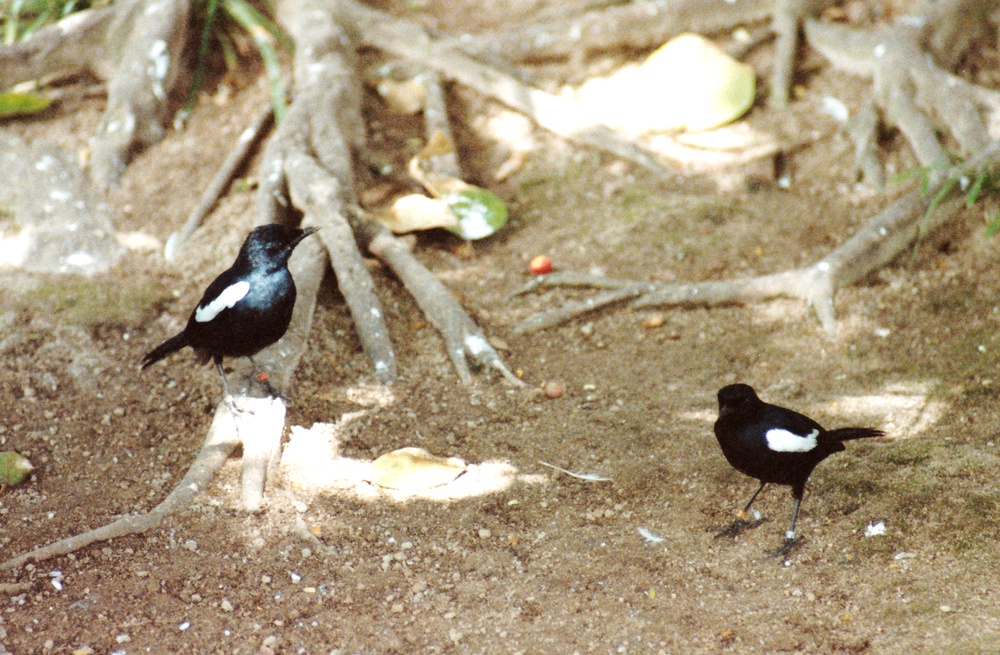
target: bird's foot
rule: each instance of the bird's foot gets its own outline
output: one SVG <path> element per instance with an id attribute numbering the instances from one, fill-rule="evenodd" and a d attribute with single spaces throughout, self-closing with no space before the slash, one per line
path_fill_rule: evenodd
<path id="1" fill-rule="evenodd" d="M 223 396 L 223 401 L 230 412 L 234 419 L 244 415 L 254 415 L 255 411 L 252 404 L 247 402 L 247 396 L 240 396 L 240 402 L 237 402 L 237 398 L 231 394 L 227 393 Z"/>
<path id="2" fill-rule="evenodd" d="M 272 398 L 281 398 L 280 394 L 270 383 L 267 373 L 259 372 L 257 376 L 257 380 L 268 394 Z"/>
<path id="3" fill-rule="evenodd" d="M 716 533 L 715 538 L 729 537 L 734 539 L 745 530 L 757 527 L 766 520 L 762 518 L 758 518 L 752 521 L 747 521 L 742 518 L 737 518 L 732 524 L 723 528 Z"/>
<path id="4" fill-rule="evenodd" d="M 790 554 L 792 550 L 799 546 L 802 542 L 801 538 L 791 537 L 787 537 L 783 545 L 776 549 L 765 551 L 765 554 L 771 557 L 780 557 L 784 559 Z"/>

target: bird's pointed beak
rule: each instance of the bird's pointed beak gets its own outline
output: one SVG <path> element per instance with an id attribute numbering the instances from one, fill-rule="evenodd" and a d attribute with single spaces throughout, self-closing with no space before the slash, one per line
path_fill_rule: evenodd
<path id="1" fill-rule="evenodd" d="M 292 241 L 289 245 L 289 251 L 293 250 L 300 242 L 309 236 L 319 231 L 319 227 L 307 227 L 302 229 L 302 233 Z"/>

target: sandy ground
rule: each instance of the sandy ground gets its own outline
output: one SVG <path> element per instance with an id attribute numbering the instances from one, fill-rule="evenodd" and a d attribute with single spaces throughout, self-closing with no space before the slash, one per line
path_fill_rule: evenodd
<path id="1" fill-rule="evenodd" d="M 471 389 L 460 386 L 437 335 L 396 280 L 372 263 L 400 361 L 400 380 L 389 389 L 376 385 L 333 280 L 323 295 L 309 349 L 288 396 L 290 444 L 320 434 L 320 451 L 288 448 L 282 477 L 259 515 L 239 509 L 239 459 L 233 459 L 191 507 L 170 517 L 158 529 L 2 574 L 0 583 L 23 585 L 0 599 L 0 652 L 44 653 L 319 653 L 984 653 L 1000 651 L 997 447 L 997 242 L 984 235 L 982 209 L 967 211 L 896 264 L 838 295 L 839 333 L 830 340 L 800 302 L 776 301 L 747 307 L 666 309 L 660 327 L 644 326 L 649 313 L 616 306 L 541 333 L 515 336 L 511 326 L 536 311 L 592 292 L 561 290 L 512 297 L 527 280 L 526 261 L 543 252 L 562 270 L 596 271 L 643 280 L 703 280 L 778 271 L 823 257 L 887 200 L 853 185 L 852 147 L 816 113 L 823 136 L 793 156 L 789 190 L 736 171 L 662 178 L 539 135 L 525 166 L 503 184 L 489 184 L 497 155 L 473 129 L 463 130 L 463 153 L 470 171 L 509 202 L 512 220 L 503 232 L 478 244 L 468 259 L 448 235 L 420 236 L 418 256 L 452 289 L 528 385 L 523 391 L 483 373 Z M 141 355 L 181 327 L 206 284 L 230 263 L 252 222 L 253 193 L 234 191 L 220 205 L 176 264 L 166 264 L 157 251 L 133 251 L 109 277 L 82 282 L 4 275 L 0 356 L 0 447 L 26 454 L 39 469 L 30 483 L 0 492 L 0 555 L 9 556 L 156 505 L 183 475 L 202 442 L 221 388 L 215 372 L 184 353 L 139 375 Z M 749 497 L 756 483 L 729 468 L 712 436 L 716 389 L 735 380 L 753 384 L 765 399 L 809 413 L 827 426 L 867 425 L 887 430 L 888 439 L 858 443 L 820 465 L 809 486 L 798 528 L 805 543 L 784 563 L 763 554 L 780 543 L 792 505 L 786 488 L 771 488 L 757 503 L 767 522 L 735 540 L 713 538 Z M 161 242 L 182 223 L 229 147 L 266 97 L 253 84 L 222 101 L 202 103 L 189 128 L 141 154 L 112 198 L 122 232 L 139 232 Z M 336 473 L 407 445 L 467 461 L 471 470 L 449 489 L 410 499 Z M 20 133 L 78 149 L 97 123 L 102 100 L 83 100 L 14 126 Z M 814 74 L 800 103 L 813 108 L 826 93 L 859 103 L 865 87 L 825 68 Z M 79 298 L 99 291 L 119 300 L 105 312 L 79 311 Z M 541 465 L 541 461 L 610 479 L 585 482 Z M 900 140 L 885 144 L 900 169 L 913 165 Z M 539 389 L 556 381 L 566 393 L 550 400 Z M 881 521 L 887 534 L 866 538 L 865 527 Z"/>

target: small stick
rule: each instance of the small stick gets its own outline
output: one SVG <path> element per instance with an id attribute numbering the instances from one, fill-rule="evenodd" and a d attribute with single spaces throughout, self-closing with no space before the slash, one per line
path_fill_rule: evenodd
<path id="1" fill-rule="evenodd" d="M 168 238 L 164 251 L 165 261 L 174 261 L 178 252 L 212 209 L 225 192 L 236 173 L 244 164 L 252 148 L 259 140 L 264 131 L 270 126 L 274 114 L 270 106 L 257 116 L 252 123 L 240 136 L 235 147 L 229 153 L 218 171 L 203 194 L 197 206 L 191 213 L 182 228 Z"/>

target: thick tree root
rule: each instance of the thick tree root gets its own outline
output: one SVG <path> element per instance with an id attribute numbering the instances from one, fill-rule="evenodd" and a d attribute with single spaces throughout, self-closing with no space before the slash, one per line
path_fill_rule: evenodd
<path id="1" fill-rule="evenodd" d="M 350 19 L 357 29 L 361 42 L 437 71 L 447 78 L 458 82 L 527 116 L 543 128 L 574 143 L 595 148 L 634 163 L 662 175 L 667 173 L 667 168 L 656 154 L 600 125 L 592 124 L 590 117 L 581 112 L 571 99 L 549 93 L 522 82 L 514 76 L 478 61 L 428 34 L 422 27 L 414 23 L 396 18 L 361 5 L 351 0 L 328 0 L 316 4 L 330 7 L 330 12 L 338 12 Z"/>
<path id="2" fill-rule="evenodd" d="M 444 45 L 478 56 L 487 56 L 510 62 L 523 62 L 575 57 L 580 53 L 653 48 L 684 32 L 713 33 L 729 29 L 736 25 L 764 21 L 772 12 L 773 0 L 742 0 L 738 2 L 707 2 L 703 0 L 651 0 L 639 3 L 624 3 L 593 10 L 579 16 L 529 24 L 507 32 L 477 35 L 473 38 L 455 37 L 444 40 Z"/>
<path id="3" fill-rule="evenodd" d="M 713 281 L 688 284 L 665 284 L 609 279 L 563 273 L 549 275 L 529 283 L 521 293 L 543 286 L 587 286 L 610 289 L 594 297 L 532 316 L 514 326 L 515 333 L 526 333 L 556 325 L 609 304 L 635 298 L 632 307 L 688 305 L 713 305 L 754 302 L 782 296 L 804 300 L 812 307 L 826 332 L 832 337 L 836 332 L 834 297 L 837 290 L 855 283 L 888 263 L 919 237 L 947 221 L 964 203 L 955 190 L 927 217 L 927 210 L 932 200 L 950 179 L 978 174 L 983 168 L 1000 160 L 1000 141 L 995 141 L 960 167 L 935 171 L 930 177 L 927 193 L 914 189 L 875 216 L 854 236 L 812 266 L 743 280 Z"/>
<path id="4" fill-rule="evenodd" d="M 191 504 L 194 498 L 210 484 L 215 474 L 240 442 L 253 444 L 255 440 L 249 436 L 265 431 L 275 423 L 283 424 L 285 409 L 283 401 L 276 399 L 253 399 L 243 397 L 235 399 L 237 410 L 235 417 L 226 403 L 220 403 L 202 448 L 188 472 L 169 495 L 157 506 L 145 514 L 130 515 L 95 529 L 50 544 L 17 556 L 0 564 L 0 570 L 18 568 L 29 562 L 44 560 L 74 552 L 92 544 L 134 534 L 140 534 L 156 527 L 168 515 Z"/>
<path id="5" fill-rule="evenodd" d="M 498 371 L 507 382 L 515 386 L 523 386 L 523 382 L 511 373 L 483 333 L 441 281 L 420 263 L 408 248 L 381 224 L 365 219 L 355 219 L 355 232 L 367 245 L 368 250 L 390 268 L 394 272 L 414 298 L 428 320 L 443 337 L 449 357 L 463 383 L 472 384 L 472 378 L 468 364 L 469 359 L 475 367 L 483 367 Z"/>
<path id="6" fill-rule="evenodd" d="M 938 137 L 938 126 L 946 128 L 958 143 L 963 154 L 981 152 L 989 141 L 988 131 L 979 110 L 985 96 L 992 96 L 994 107 L 1000 100 L 1000 94 L 982 89 L 948 72 L 943 66 L 952 66 L 969 45 L 988 25 L 987 14 L 996 4 L 987 0 L 948 0 L 944 2 L 925 3 L 920 14 L 903 17 L 891 26 L 868 32 L 813 20 L 805 21 L 805 32 L 810 45 L 823 54 L 836 68 L 873 79 L 873 105 L 865 106 L 848 131 L 857 146 L 857 165 L 868 180 L 880 183 L 884 178 L 873 152 L 877 123 L 874 106 L 880 109 L 886 122 L 898 128 L 905 135 L 921 164 L 928 166 L 945 166 L 952 160 Z"/>
<path id="7" fill-rule="evenodd" d="M 108 81 L 108 100 L 105 112 L 96 134 L 91 139 L 90 173 L 93 180 L 103 187 L 115 185 L 135 151 L 162 138 L 169 120 L 169 97 L 178 73 L 178 60 L 184 45 L 190 5 L 189 0 L 121 0 L 111 6 L 80 12 L 38 32 L 28 40 L 0 49 L 0 89 L 25 81 L 84 68 Z"/>
<path id="8" fill-rule="evenodd" d="M 258 115 L 250 126 L 242 132 L 235 145 L 204 192 L 197 206 L 191 213 L 182 228 L 170 236 L 164 249 L 164 258 L 168 261 L 174 261 L 178 252 L 225 193 L 236 174 L 245 164 L 254 145 L 258 143 L 262 135 L 271 124 L 274 112 L 270 107 Z"/>

